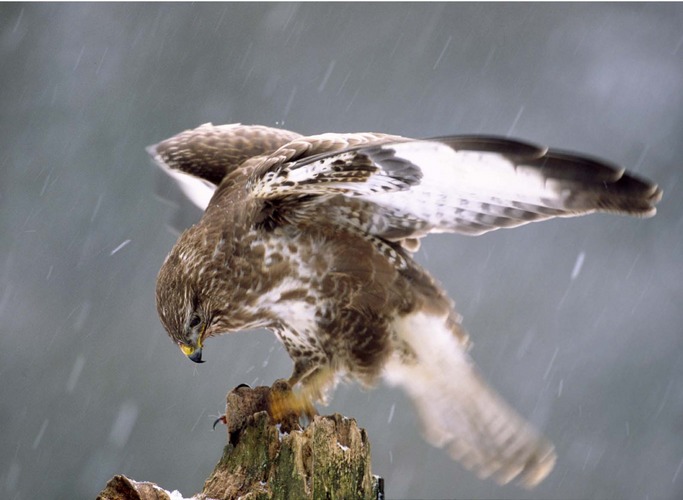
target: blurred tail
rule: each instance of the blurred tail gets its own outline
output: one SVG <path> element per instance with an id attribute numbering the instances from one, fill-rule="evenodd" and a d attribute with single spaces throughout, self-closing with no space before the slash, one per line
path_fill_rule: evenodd
<path id="1" fill-rule="evenodd" d="M 401 318 L 396 326 L 396 332 L 414 356 L 400 360 L 396 357 L 386 365 L 385 378 L 389 383 L 403 387 L 413 400 L 423 423 L 425 438 L 435 446 L 445 448 L 453 458 L 483 478 L 492 477 L 502 484 L 517 478 L 522 486 L 530 488 L 541 482 L 552 470 L 556 457 L 553 445 L 540 435 L 511 408 L 483 381 L 466 352 L 466 348 L 442 318 L 420 313 Z"/>

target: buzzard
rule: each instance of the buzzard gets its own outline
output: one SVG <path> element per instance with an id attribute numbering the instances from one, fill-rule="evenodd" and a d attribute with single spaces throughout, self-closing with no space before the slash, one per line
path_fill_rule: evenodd
<path id="1" fill-rule="evenodd" d="M 293 361 L 293 372 L 288 381 L 300 401 L 324 401 L 329 390 L 344 377 L 370 387 L 381 378 L 404 389 L 413 400 L 422 421 L 426 439 L 482 477 L 492 477 L 502 484 L 517 478 L 523 486 L 532 487 L 544 479 L 555 463 L 554 446 L 511 408 L 482 378 L 468 353 L 470 343 L 454 305 L 440 285 L 412 259 L 422 237 L 431 233 L 452 232 L 473 235 L 552 218 L 607 212 L 647 217 L 654 215 L 662 192 L 657 186 L 604 161 L 506 138 L 487 136 L 450 136 L 421 140 L 376 133 L 325 134 L 306 137 L 289 131 L 261 126 L 203 124 L 148 148 L 155 161 L 172 176 L 191 180 L 184 192 L 205 211 L 200 221 L 182 234 L 159 271 L 156 292 L 158 314 L 169 336 L 192 361 L 200 362 L 207 338 L 259 326 L 275 332 Z"/>

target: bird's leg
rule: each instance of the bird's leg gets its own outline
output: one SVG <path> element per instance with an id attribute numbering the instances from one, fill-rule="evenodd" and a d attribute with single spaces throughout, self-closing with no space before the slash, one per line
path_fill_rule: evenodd
<path id="1" fill-rule="evenodd" d="M 294 369 L 292 374 L 286 382 L 287 388 L 283 390 L 278 380 L 273 386 L 273 390 L 270 394 L 270 399 L 269 403 L 271 416 L 276 420 L 280 420 L 292 414 L 303 416 L 310 421 L 317 413 L 309 396 L 305 394 L 301 390 L 293 391 L 294 386 L 311 376 L 317 370 L 317 366 L 309 359 L 297 359 L 294 365 Z"/>
<path id="2" fill-rule="evenodd" d="M 313 373 L 318 367 L 320 365 L 309 358 L 300 358 L 295 361 L 293 370 L 292 374 L 287 381 L 291 390 L 294 386 L 298 383 Z"/>
<path id="3" fill-rule="evenodd" d="M 334 371 L 328 365 L 318 367 L 298 382 L 301 387 L 300 395 L 310 400 L 320 402 L 323 404 L 327 404 L 327 392 L 334 379 Z"/>
<path id="4" fill-rule="evenodd" d="M 270 409 L 274 418 L 279 419 L 293 413 L 305 417 L 310 421 L 314 416 L 318 414 L 313 404 L 314 401 L 322 400 L 325 390 L 329 385 L 334 375 L 332 370 L 328 367 L 315 366 L 311 363 L 301 363 L 297 362 L 292 375 L 287 381 L 290 390 L 285 392 L 273 391 L 270 396 Z M 297 383 L 301 386 L 297 391 L 292 390 Z"/>
<path id="5" fill-rule="evenodd" d="M 274 383 L 268 396 L 268 410 L 271 417 L 274 421 L 279 422 L 284 421 L 292 416 L 298 418 L 303 416 L 310 421 L 317 413 L 311 401 L 303 396 L 299 391 L 295 392 L 291 391 L 291 386 L 287 380 L 280 379 Z"/>

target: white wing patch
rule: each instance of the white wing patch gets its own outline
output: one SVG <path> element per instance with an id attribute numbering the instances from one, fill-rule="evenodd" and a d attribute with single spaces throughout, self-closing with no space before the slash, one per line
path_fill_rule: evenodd
<path id="1" fill-rule="evenodd" d="M 456 151 L 447 145 L 435 142 L 419 141 L 384 146 L 395 150 L 396 156 L 418 166 L 423 176 L 419 183 L 406 190 L 395 192 L 380 192 L 360 197 L 395 212 L 398 211 L 425 221 L 433 232 L 455 231 L 472 234 L 478 234 L 502 227 L 513 227 L 558 215 L 568 191 L 563 189 L 558 181 L 543 178 L 537 169 L 516 165 L 509 159 L 498 153 L 472 151 Z"/>
<path id="2" fill-rule="evenodd" d="M 498 153 L 462 150 L 456 151 L 444 144 L 436 142 L 418 141 L 390 145 L 385 147 L 395 150 L 397 156 L 419 166 L 423 174 L 423 178 L 419 184 L 425 191 L 442 192 L 451 197 L 461 194 L 473 199 L 487 200 L 493 197 L 508 197 L 513 196 L 521 201 L 530 201 L 554 194 L 552 183 L 547 184 L 537 170 L 516 165 L 509 159 Z"/>
<path id="3" fill-rule="evenodd" d="M 182 172 L 168 168 L 164 168 L 162 164 L 160 163 L 164 171 L 175 180 L 185 196 L 194 204 L 201 209 L 205 210 L 209 203 L 216 189 L 216 186 L 204 180 Z"/>
<path id="4" fill-rule="evenodd" d="M 205 180 L 172 168 L 168 165 L 156 151 L 156 145 L 148 146 L 147 150 L 157 166 L 165 173 L 173 179 L 186 197 L 201 210 L 205 210 L 209 203 L 217 187 L 213 184 Z M 227 128 L 233 127 L 236 125 L 223 125 Z M 206 124 L 201 127 L 209 126 L 212 124 Z"/>

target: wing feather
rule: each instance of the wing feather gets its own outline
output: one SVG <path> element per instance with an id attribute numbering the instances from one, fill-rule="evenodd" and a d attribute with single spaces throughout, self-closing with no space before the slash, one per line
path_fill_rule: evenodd
<path id="1" fill-rule="evenodd" d="M 270 170 L 254 183 L 254 192 L 257 197 L 282 200 L 303 195 L 319 195 L 314 211 L 319 217 L 348 219 L 350 210 L 353 220 L 365 218 L 372 222 L 362 228 L 372 234 L 384 237 L 392 233 L 400 233 L 400 238 L 420 237 L 430 232 L 457 232 L 467 234 L 480 234 L 500 228 L 506 228 L 555 217 L 568 217 L 603 211 L 647 217 L 653 215 L 662 192 L 656 185 L 636 177 L 605 161 L 503 138 L 483 136 L 454 136 L 428 140 L 415 140 L 375 135 L 376 144 L 359 144 L 336 151 L 308 156 L 304 155 Z M 331 198 L 340 196 L 357 201 L 351 202 Z M 361 211 L 369 211 L 373 215 L 363 216 Z M 313 215 L 305 207 L 307 217 Z"/>
<path id="2" fill-rule="evenodd" d="M 227 175 L 240 167 L 251 172 L 249 187 L 254 197 L 270 201 L 268 206 L 284 213 L 282 220 L 323 220 L 353 226 L 372 235 L 408 244 L 415 249 L 415 240 L 433 232 L 452 232 L 475 235 L 556 217 L 568 217 L 603 211 L 647 217 L 656 214 L 655 205 L 663 194 L 657 186 L 603 160 L 547 148 L 521 141 L 492 136 L 449 136 L 426 140 L 417 140 L 375 133 L 327 134 L 305 137 L 289 131 L 259 126 L 205 124 L 192 130 L 188 130 L 147 149 L 161 169 L 176 180 L 185 194 L 200 208 L 205 209 L 218 186 Z"/>
<path id="3" fill-rule="evenodd" d="M 217 187 L 226 176 L 252 158 L 272 153 L 283 145 L 301 137 L 299 134 L 285 130 L 256 125 L 245 126 L 238 123 L 215 126 L 209 122 L 193 129 L 186 130 L 157 144 L 148 147 L 147 151 L 161 171 L 173 178 L 186 196 L 201 209 L 206 208 Z"/>

